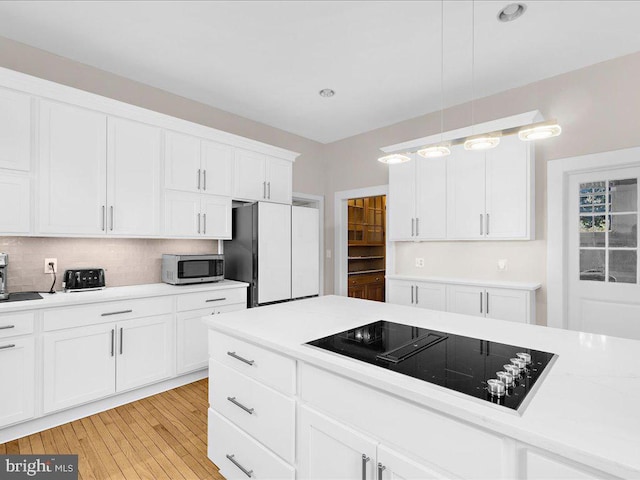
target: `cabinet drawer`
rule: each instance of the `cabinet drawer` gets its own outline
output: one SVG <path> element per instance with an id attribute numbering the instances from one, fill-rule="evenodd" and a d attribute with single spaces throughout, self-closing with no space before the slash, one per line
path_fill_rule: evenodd
<path id="1" fill-rule="evenodd" d="M 247 342 L 210 330 L 209 335 L 209 353 L 210 357 L 225 365 L 280 391 L 287 395 L 296 395 L 296 364 L 294 360 Z"/>
<path id="2" fill-rule="evenodd" d="M 283 461 L 219 414 L 209 408 L 208 419 L 208 456 L 218 467 L 222 475 L 229 480 L 236 479 L 246 479 L 247 475 L 240 469 L 242 468 L 251 473 L 251 478 L 262 479 L 295 479 L 295 469 Z"/>
<path id="3" fill-rule="evenodd" d="M 212 408 L 284 459 L 292 464 L 294 460 L 295 416 L 295 400 L 285 396 L 266 386 L 214 360 L 210 360 L 209 367 L 210 382 L 209 393 L 209 401 Z"/>
<path id="4" fill-rule="evenodd" d="M 348 277 L 348 286 L 355 285 L 361 285 L 380 282 L 384 283 L 385 277 L 384 271 L 379 273 L 368 274 L 358 275 L 352 275 Z"/>
<path id="5" fill-rule="evenodd" d="M 599 480 L 613 479 L 614 477 L 599 471 L 592 470 L 587 466 L 575 464 L 569 460 L 562 459 L 527 448 L 522 448 L 519 452 L 519 478 L 530 480 L 554 480 L 558 479 L 571 480 Z"/>
<path id="6" fill-rule="evenodd" d="M 349 424 L 362 431 L 383 439 L 386 443 L 421 459 L 433 466 L 463 478 L 486 479 L 504 478 L 503 466 L 505 462 L 503 457 L 504 445 L 503 439 L 484 430 L 439 414 L 432 410 L 400 400 L 380 391 L 302 363 L 300 391 L 302 399 L 337 420 Z"/>
<path id="7" fill-rule="evenodd" d="M 5 314 L 0 316 L 0 338 L 5 338 L 32 333 L 34 329 L 35 312 L 20 312 L 16 313 Z"/>
<path id="8" fill-rule="evenodd" d="M 156 297 L 151 298 L 112 302 L 106 302 L 67 308 L 45 310 L 43 320 L 44 331 L 50 331 L 81 326 L 112 322 L 157 315 L 173 313 L 173 297 Z"/>
<path id="9" fill-rule="evenodd" d="M 247 292 L 246 287 L 238 288 L 218 290 L 214 290 L 203 292 L 184 294 L 177 297 L 177 312 L 214 307 L 221 305 L 240 304 L 244 303 L 246 306 L 247 298 Z"/>

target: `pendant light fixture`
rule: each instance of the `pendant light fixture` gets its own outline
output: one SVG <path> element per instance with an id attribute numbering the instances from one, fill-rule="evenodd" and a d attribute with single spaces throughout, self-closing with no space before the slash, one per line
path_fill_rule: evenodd
<path id="1" fill-rule="evenodd" d="M 560 135 L 562 131 L 561 126 L 555 121 L 552 121 L 534 126 L 522 128 L 518 133 L 519 138 L 524 141 L 530 141 L 544 139 L 554 137 Z"/>
<path id="2" fill-rule="evenodd" d="M 438 158 L 450 155 L 451 152 L 448 145 L 442 144 L 444 128 L 444 0 L 441 0 L 441 69 L 440 88 L 441 92 L 440 99 L 440 138 L 441 144 L 424 148 L 418 150 L 417 153 L 424 158 Z"/>
<path id="3" fill-rule="evenodd" d="M 389 164 L 397 164 L 407 162 L 411 160 L 409 156 L 401 154 L 390 154 L 392 155 L 388 155 L 378 158 L 378 161 L 382 163 Z"/>

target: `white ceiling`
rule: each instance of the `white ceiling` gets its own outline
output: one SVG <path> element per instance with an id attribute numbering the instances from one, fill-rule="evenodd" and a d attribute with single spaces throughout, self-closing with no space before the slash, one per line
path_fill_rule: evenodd
<path id="1" fill-rule="evenodd" d="M 1 1 L 0 6 L 0 31 L 1 35 L 323 143 L 330 142 L 440 109 L 441 1 L 371 1 L 337 2 L 285 1 L 229 2 L 185 1 Z M 475 1 L 475 32 L 472 38 L 472 1 L 446 1 L 444 12 L 444 100 L 448 106 L 491 94 L 640 50 L 640 1 L 556 1 L 524 0 L 528 7 L 524 17 L 506 25 L 495 20 L 499 10 L 511 1 Z M 318 90 L 331 87 L 337 93 L 332 99 L 320 98 Z M 472 93 L 472 40 L 475 36 L 475 85 Z"/>

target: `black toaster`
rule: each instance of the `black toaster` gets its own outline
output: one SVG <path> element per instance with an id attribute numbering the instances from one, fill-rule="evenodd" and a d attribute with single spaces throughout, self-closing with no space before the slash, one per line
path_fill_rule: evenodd
<path id="1" fill-rule="evenodd" d="M 62 285 L 65 291 L 99 290 L 105 288 L 105 276 L 104 269 L 98 268 L 93 268 L 89 269 L 71 269 L 65 271 Z"/>

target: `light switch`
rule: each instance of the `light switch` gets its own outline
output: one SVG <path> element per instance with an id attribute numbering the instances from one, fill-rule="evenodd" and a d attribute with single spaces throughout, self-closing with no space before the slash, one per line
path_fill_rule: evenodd
<path id="1" fill-rule="evenodd" d="M 499 271 L 503 271 L 507 270 L 507 259 L 499 259 L 498 262 L 498 269 Z"/>

